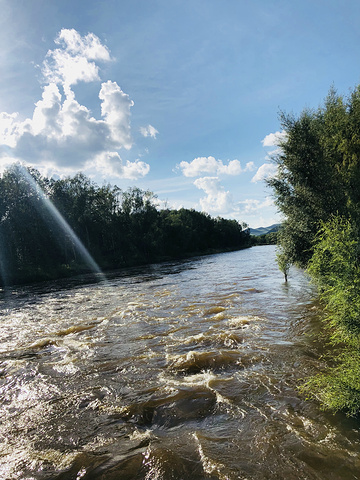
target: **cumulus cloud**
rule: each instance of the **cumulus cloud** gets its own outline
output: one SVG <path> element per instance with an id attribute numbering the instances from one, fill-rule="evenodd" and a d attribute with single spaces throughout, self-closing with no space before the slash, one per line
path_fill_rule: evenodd
<path id="1" fill-rule="evenodd" d="M 101 172 L 108 171 L 120 177 L 136 179 L 147 174 L 150 167 L 143 162 L 123 162 L 117 150 L 124 149 L 128 150 L 132 147 L 131 126 L 130 121 L 133 102 L 117 83 L 110 80 L 102 83 L 99 93 L 101 112 L 101 119 L 95 119 L 88 108 L 77 101 L 71 86 L 81 81 L 86 82 L 99 80 L 99 68 L 95 61 L 110 61 L 110 54 L 106 46 L 102 45 L 98 37 L 93 34 L 82 36 L 74 30 L 62 29 L 55 42 L 60 47 L 48 52 L 43 65 L 43 74 L 47 83 L 43 89 L 42 97 L 35 105 L 32 117 L 21 121 L 17 113 L 0 112 L 0 157 L 24 161 L 38 167 L 48 168 L 50 166 L 59 171 L 84 169 L 95 165 Z"/>
<path id="2" fill-rule="evenodd" d="M 256 173 L 251 180 L 252 183 L 256 183 L 264 180 L 272 178 L 277 176 L 278 170 L 278 166 L 274 163 L 270 163 L 275 156 L 281 152 L 281 148 L 279 148 L 279 143 L 286 140 L 287 134 L 285 131 L 277 131 L 277 132 L 266 135 L 262 142 L 263 146 L 271 149 L 265 157 L 265 162 L 258 169 Z"/>
<path id="3" fill-rule="evenodd" d="M 103 117 L 110 130 L 110 139 L 116 143 L 120 147 L 131 148 L 132 142 L 130 132 L 130 109 L 134 104 L 127 94 L 123 92 L 116 82 L 107 81 L 106 83 L 103 83 L 98 97 L 102 100 L 101 111 Z"/>
<path id="4" fill-rule="evenodd" d="M 108 175 L 115 176 L 122 178 L 131 179 L 137 179 L 146 176 L 149 172 L 150 166 L 144 162 L 137 160 L 134 162 L 127 161 L 125 162 L 121 159 L 120 155 L 116 152 L 107 152 L 101 154 L 96 158 L 94 162 L 96 169 L 104 175 Z"/>
<path id="5" fill-rule="evenodd" d="M 241 202 L 240 203 L 241 209 L 243 214 L 257 214 L 262 210 L 268 207 L 273 207 L 274 203 L 273 199 L 271 197 L 267 197 L 262 201 L 255 199 L 247 199 Z"/>
<path id="6" fill-rule="evenodd" d="M 247 223 L 252 227 L 258 227 L 263 226 L 270 225 L 274 223 L 280 223 L 281 221 L 278 215 L 274 210 L 274 201 L 271 197 L 267 197 L 263 199 L 256 199 L 252 198 L 243 200 L 237 204 L 238 210 L 236 214 L 236 218 L 244 219 L 245 217 Z"/>
<path id="7" fill-rule="evenodd" d="M 13 148 L 16 146 L 16 141 L 20 134 L 19 130 L 21 127 L 21 123 L 18 119 L 19 115 L 18 113 L 9 114 L 5 112 L 0 112 L 0 145 L 2 145 Z"/>
<path id="8" fill-rule="evenodd" d="M 266 135 L 264 139 L 262 141 L 263 146 L 266 147 L 277 147 L 281 141 L 285 140 L 287 135 L 285 131 L 277 131 L 277 132 Z"/>
<path id="9" fill-rule="evenodd" d="M 275 177 L 277 173 L 278 168 L 276 164 L 270 163 L 265 163 L 259 167 L 256 173 L 252 179 L 251 182 L 255 183 L 269 178 Z"/>
<path id="10" fill-rule="evenodd" d="M 156 138 L 156 135 L 159 133 L 156 128 L 149 124 L 149 125 L 145 127 L 141 127 L 140 130 L 141 134 L 145 137 L 149 137 Z"/>
<path id="11" fill-rule="evenodd" d="M 132 102 L 127 95 L 123 93 L 118 85 L 114 82 L 107 82 L 102 84 L 100 92 L 102 119 L 98 120 L 94 118 L 86 107 L 78 103 L 73 92 L 69 91 L 63 97 L 57 85 L 53 83 L 44 87 L 42 98 L 36 103 L 32 118 L 21 122 L 17 121 L 17 116 L 1 115 L 8 127 L 2 132 L 3 142 L 13 149 L 14 156 L 29 162 L 33 160 L 47 163 L 50 162 L 59 167 L 66 166 L 70 163 L 81 168 L 100 152 L 123 148 L 129 149 L 131 145 L 130 125 L 129 119 Z"/>
<path id="12" fill-rule="evenodd" d="M 255 169 L 255 165 L 254 162 L 251 161 L 246 163 L 244 171 L 253 171 Z"/>
<path id="13" fill-rule="evenodd" d="M 99 80 L 99 67 L 94 61 L 110 61 L 111 57 L 109 51 L 106 46 L 102 45 L 98 37 L 92 33 L 82 36 L 75 29 L 62 29 L 54 41 L 60 48 L 49 50 L 43 63 L 42 73 L 48 83 L 62 84 L 67 88 L 81 81 L 88 82 Z"/>
<path id="14" fill-rule="evenodd" d="M 226 191 L 222 185 L 217 177 L 203 177 L 195 180 L 194 184 L 198 189 L 202 190 L 206 193 L 206 197 L 200 199 L 200 203 L 202 210 L 211 213 L 220 213 L 225 214 L 233 209 L 233 201 L 232 196 L 229 191 Z"/>
<path id="15" fill-rule="evenodd" d="M 246 164 L 245 169 L 242 169 L 241 165 L 239 160 L 234 160 L 228 161 L 228 164 L 224 164 L 222 160 L 217 160 L 212 156 L 208 157 L 200 157 L 196 158 L 191 162 L 182 161 L 178 166 L 186 177 L 193 177 L 205 174 L 204 173 L 220 175 L 220 174 L 233 175 L 238 175 L 245 171 L 251 171 L 254 167 L 253 161 Z"/>
<path id="16" fill-rule="evenodd" d="M 234 218 L 240 221 L 245 221 L 252 225 L 261 223 L 263 218 L 266 224 L 269 213 L 274 209 L 274 202 L 273 198 L 269 196 L 262 199 L 252 198 L 239 201 L 234 199 L 231 193 L 223 186 L 218 177 L 211 176 L 198 178 L 193 183 L 198 189 L 203 190 L 206 195 L 199 199 L 201 210 L 213 215 L 225 216 L 227 218 Z"/>

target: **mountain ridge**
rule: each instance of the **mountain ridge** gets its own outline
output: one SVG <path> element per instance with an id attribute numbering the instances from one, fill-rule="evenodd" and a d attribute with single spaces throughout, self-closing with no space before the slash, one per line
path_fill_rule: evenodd
<path id="1" fill-rule="evenodd" d="M 270 226 L 266 227 L 250 228 L 250 235 L 257 236 L 264 235 L 269 233 L 276 232 L 278 231 L 281 225 L 282 224 L 273 224 Z"/>

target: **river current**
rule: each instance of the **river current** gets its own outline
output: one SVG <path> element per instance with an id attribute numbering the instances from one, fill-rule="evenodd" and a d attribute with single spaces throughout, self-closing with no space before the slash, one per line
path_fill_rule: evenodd
<path id="1" fill-rule="evenodd" d="M 241 479 L 245 480 L 360 479 L 360 448 L 359 423 L 346 417 L 322 412 L 317 404 L 302 397 L 297 388 L 305 377 L 321 368 L 321 348 L 315 335 L 319 328 L 321 311 L 316 301 L 316 293 L 302 271 L 292 269 L 287 285 L 276 266 L 274 246 L 263 246 L 240 251 L 114 272 L 104 281 L 94 281 L 89 277 L 13 289 L 0 293 L 0 478 L 36 480 L 164 480 Z"/>

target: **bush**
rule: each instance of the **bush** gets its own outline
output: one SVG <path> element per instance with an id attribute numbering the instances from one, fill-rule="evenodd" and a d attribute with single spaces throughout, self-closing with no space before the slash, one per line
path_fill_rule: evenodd
<path id="1" fill-rule="evenodd" d="M 351 220 L 334 215 L 329 221 L 323 224 L 320 231 L 315 240 L 314 252 L 308 267 L 308 271 L 319 287 L 320 297 L 324 301 L 326 314 L 324 320 L 332 348 L 327 356 L 327 363 L 333 365 L 324 372 L 313 377 L 302 387 L 302 391 L 319 400 L 324 408 L 336 411 L 341 410 L 346 411 L 350 416 L 356 414 L 360 409 L 360 278 L 359 255 L 359 241 L 356 230 Z"/>

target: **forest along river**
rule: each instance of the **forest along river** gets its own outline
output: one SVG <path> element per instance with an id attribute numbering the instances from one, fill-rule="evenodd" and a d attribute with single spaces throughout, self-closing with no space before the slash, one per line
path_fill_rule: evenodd
<path id="1" fill-rule="evenodd" d="M 302 271 L 292 270 L 287 285 L 275 264 L 275 247 L 265 246 L 229 253 L 117 272 L 105 284 L 76 279 L 66 285 L 61 282 L 13 289 L 1 294 L 1 354 L 0 479 L 102 479 L 192 479 L 360 479 L 360 459 L 359 424 L 341 415 L 323 414 L 314 402 L 307 401 L 298 393 L 297 386 L 308 373 L 322 367 L 318 358 L 321 351 L 311 334 L 319 328 L 319 315 L 314 292 Z"/>

